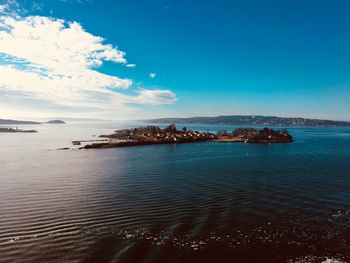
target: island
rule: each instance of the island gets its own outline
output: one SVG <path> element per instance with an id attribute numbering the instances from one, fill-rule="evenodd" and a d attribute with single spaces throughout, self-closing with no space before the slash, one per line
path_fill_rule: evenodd
<path id="1" fill-rule="evenodd" d="M 49 124 L 66 124 L 66 122 L 62 120 L 50 120 L 45 123 Z"/>
<path id="2" fill-rule="evenodd" d="M 157 126 L 150 126 L 128 129 L 116 130 L 113 134 L 107 135 L 102 135 L 99 137 L 108 139 L 108 141 L 92 143 L 79 148 L 80 149 L 105 148 L 132 146 L 140 145 L 163 144 L 175 144 L 195 142 L 207 142 L 211 141 L 216 142 L 233 142 L 256 143 L 262 144 L 269 143 L 286 143 L 294 141 L 292 137 L 287 130 L 275 130 L 267 128 L 260 130 L 249 128 L 239 128 L 230 133 L 219 131 L 216 134 L 208 132 L 189 130 L 185 127 L 179 130 L 176 127 L 174 123 L 165 128 L 161 128 Z M 80 145 L 80 141 L 72 141 L 73 145 Z"/>
<path id="3" fill-rule="evenodd" d="M 0 133 L 34 133 L 38 131 L 35 130 L 26 130 L 15 128 L 16 129 L 12 128 L 0 128 Z"/>

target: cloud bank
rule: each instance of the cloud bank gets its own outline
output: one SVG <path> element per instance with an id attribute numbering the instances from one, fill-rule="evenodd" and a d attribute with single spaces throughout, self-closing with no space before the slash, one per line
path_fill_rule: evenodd
<path id="1" fill-rule="evenodd" d="M 5 96 L 13 103 L 29 101 L 44 105 L 43 110 L 47 110 L 50 104 L 58 109 L 67 109 L 71 112 L 83 108 L 91 112 L 99 111 L 109 113 L 136 110 L 133 105 L 140 104 L 151 104 L 155 105 L 170 104 L 176 102 L 176 96 L 172 91 L 156 89 L 152 90 L 143 89 L 133 90 L 133 80 L 101 73 L 97 70 L 106 61 L 115 63 L 132 68 L 136 66 L 127 62 L 126 53 L 109 44 L 105 44 L 105 40 L 88 32 L 77 22 L 67 22 L 61 19 L 42 16 L 29 16 L 25 17 L 9 13 L 5 6 L 0 6 L 0 95 Z M 128 96 L 119 91 L 131 89 Z"/>

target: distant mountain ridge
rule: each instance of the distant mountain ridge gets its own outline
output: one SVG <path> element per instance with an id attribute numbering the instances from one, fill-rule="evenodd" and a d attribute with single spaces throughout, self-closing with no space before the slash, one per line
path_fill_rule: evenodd
<path id="1" fill-rule="evenodd" d="M 147 122 L 152 123 L 163 123 L 170 124 L 168 123 L 183 124 L 213 124 L 236 125 L 276 126 L 297 127 L 305 126 L 318 127 L 350 127 L 350 122 L 342 121 L 325 120 L 317 119 L 298 118 L 282 117 L 271 116 L 253 115 L 231 115 L 227 116 L 207 117 L 174 118 L 163 118 L 146 120 Z"/>

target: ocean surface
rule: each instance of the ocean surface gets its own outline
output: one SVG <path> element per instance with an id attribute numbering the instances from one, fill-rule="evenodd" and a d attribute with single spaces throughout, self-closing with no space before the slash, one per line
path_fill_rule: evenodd
<path id="1" fill-rule="evenodd" d="M 97 124 L 79 124 L 24 126 L 28 128 L 35 128 L 40 132 L 28 134 L 0 134 L 0 262 L 239 262 L 350 262 L 350 129 L 334 128 L 289 128 L 296 141 L 290 144 L 255 145 L 251 144 L 206 142 L 175 145 L 138 146 L 123 148 L 79 150 L 55 150 L 62 147 L 72 147 L 71 140 L 96 139 L 98 135 L 110 133 L 119 128 L 131 126 L 131 124 L 101 123 Z M 235 128 L 227 126 L 187 126 L 191 128 L 211 131 Z"/>

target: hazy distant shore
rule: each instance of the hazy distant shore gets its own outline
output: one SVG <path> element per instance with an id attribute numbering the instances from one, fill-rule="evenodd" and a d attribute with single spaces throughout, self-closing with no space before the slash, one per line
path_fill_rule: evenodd
<path id="1" fill-rule="evenodd" d="M 275 126 L 286 127 L 350 127 L 350 121 L 343 121 L 325 120 L 319 119 L 297 118 L 281 117 L 271 116 L 249 115 L 231 115 L 227 116 L 207 117 L 174 118 L 166 118 L 150 119 L 145 121 L 148 123 L 157 123 L 161 124 L 164 123 L 187 124 L 218 124 L 223 125 L 258 126 L 271 127 Z"/>
<path id="2" fill-rule="evenodd" d="M 27 121 L 18 120 L 6 119 L 5 119 L 0 119 L 0 125 L 40 125 L 45 123 L 48 124 L 64 124 L 66 123 L 62 120 L 50 120 L 46 122 Z"/>

